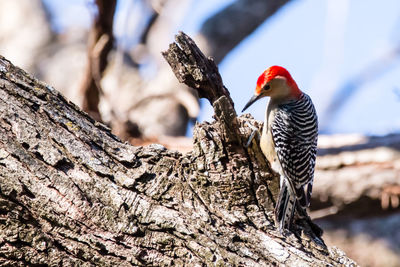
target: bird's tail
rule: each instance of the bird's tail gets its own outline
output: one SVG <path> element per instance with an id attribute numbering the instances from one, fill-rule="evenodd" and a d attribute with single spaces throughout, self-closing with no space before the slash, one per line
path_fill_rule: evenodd
<path id="1" fill-rule="evenodd" d="M 281 176 L 281 187 L 279 195 L 277 204 L 275 209 L 275 213 L 276 219 L 279 224 L 279 230 L 282 232 L 283 229 L 289 229 L 291 224 L 295 209 L 296 205 L 296 196 L 288 180 Z"/>

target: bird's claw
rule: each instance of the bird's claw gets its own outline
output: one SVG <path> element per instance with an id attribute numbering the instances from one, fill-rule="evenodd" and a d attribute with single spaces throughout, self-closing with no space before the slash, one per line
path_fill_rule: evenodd
<path id="1" fill-rule="evenodd" d="M 260 133 L 258 128 L 252 125 L 248 122 L 244 123 L 251 129 L 252 129 L 252 132 L 245 145 L 245 146 L 247 149 L 250 145 L 252 141 L 257 134 L 259 140 L 260 136 Z"/>

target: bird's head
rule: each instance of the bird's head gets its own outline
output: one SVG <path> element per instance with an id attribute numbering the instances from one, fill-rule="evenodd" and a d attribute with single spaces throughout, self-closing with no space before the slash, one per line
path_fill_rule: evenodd
<path id="1" fill-rule="evenodd" d="M 280 66 L 272 66 L 267 69 L 259 76 L 256 87 L 255 92 L 253 96 L 245 106 L 242 111 L 242 112 L 255 102 L 263 97 L 268 96 L 272 98 L 272 99 L 284 101 L 294 99 L 298 99 L 302 93 L 298 87 L 296 83 L 288 71 L 284 68 Z"/>

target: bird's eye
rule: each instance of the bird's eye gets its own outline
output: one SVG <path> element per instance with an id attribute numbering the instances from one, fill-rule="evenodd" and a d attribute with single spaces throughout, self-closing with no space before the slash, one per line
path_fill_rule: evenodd
<path id="1" fill-rule="evenodd" d="M 263 88 L 263 90 L 269 90 L 270 89 L 270 85 L 268 84 L 266 84 Z"/>

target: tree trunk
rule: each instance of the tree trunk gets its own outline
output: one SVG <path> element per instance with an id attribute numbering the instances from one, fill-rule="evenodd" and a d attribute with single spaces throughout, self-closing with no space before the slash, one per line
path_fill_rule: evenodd
<path id="1" fill-rule="evenodd" d="M 145 147 L 133 147 L 118 140 L 105 125 L 95 121 L 61 96 L 55 89 L 35 79 L 2 57 L 0 61 L 0 265 L 20 266 L 43 264 L 47 265 L 128 266 L 146 265 L 157 266 L 200 266 L 209 265 L 228 266 L 305 265 L 309 266 L 344 265 L 356 265 L 337 248 L 327 248 L 320 237 L 313 233 L 310 221 L 298 220 L 292 233 L 279 234 L 272 218 L 274 201 L 278 192 L 278 183 L 255 142 L 249 150 L 242 147 L 251 130 L 243 124 L 249 119 L 237 116 L 214 62 L 206 58 L 185 34 L 179 34 L 176 41 L 165 54 L 183 81 L 188 81 L 214 104 L 216 122 L 196 124 L 193 135 L 194 141 L 193 151 L 183 154 L 155 144 Z"/>

